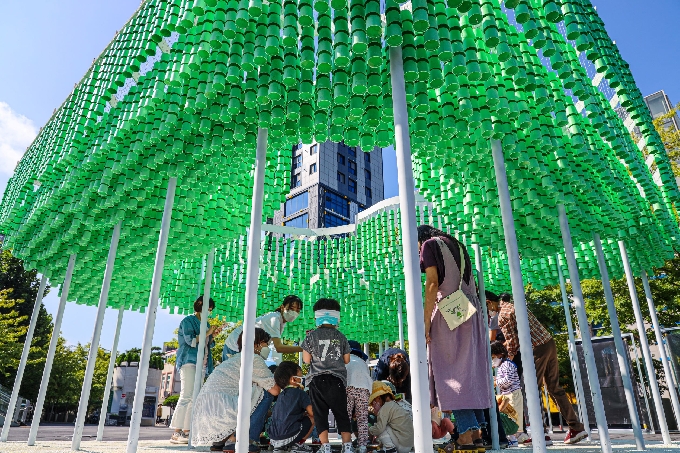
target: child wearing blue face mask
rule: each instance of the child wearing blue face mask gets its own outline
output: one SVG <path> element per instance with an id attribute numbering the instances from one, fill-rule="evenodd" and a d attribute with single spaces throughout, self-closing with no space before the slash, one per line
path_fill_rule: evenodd
<path id="1" fill-rule="evenodd" d="M 309 333 L 301 345 L 303 349 L 303 361 L 311 365 L 307 376 L 309 393 L 317 428 L 322 445 L 318 453 L 331 453 L 331 447 L 328 437 L 329 426 L 328 421 L 329 411 L 333 412 L 343 443 L 342 453 L 353 453 L 351 438 L 351 424 L 347 410 L 347 396 L 346 391 L 347 377 L 346 364 L 350 362 L 350 355 L 351 349 L 347 338 L 337 330 L 340 317 L 340 303 L 334 299 L 321 299 L 317 301 L 313 308 L 315 315 L 317 328 Z"/>

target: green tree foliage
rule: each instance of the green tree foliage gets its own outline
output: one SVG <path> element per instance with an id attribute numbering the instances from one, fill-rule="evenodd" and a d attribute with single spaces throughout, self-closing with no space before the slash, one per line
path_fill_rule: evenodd
<path id="1" fill-rule="evenodd" d="M 573 390 L 573 384 L 567 349 L 566 323 L 559 286 L 551 286 L 538 291 L 528 285 L 526 292 L 528 306 L 540 322 L 544 324 L 556 339 L 560 364 L 561 383 L 569 390 Z M 680 322 L 680 255 L 676 255 L 674 259 L 667 261 L 663 267 L 656 269 L 649 275 L 650 285 L 659 322 L 662 327 L 676 327 Z M 593 334 L 599 336 L 611 335 L 611 325 L 601 281 L 587 278 L 581 282 L 585 303 L 586 312 L 590 323 L 599 327 Z M 620 327 L 623 333 L 632 333 L 639 345 L 639 338 L 627 283 L 625 276 L 619 278 L 609 277 Z M 657 343 L 651 323 L 651 319 L 647 305 L 643 286 L 639 278 L 635 278 L 636 287 L 646 328 L 646 335 L 651 346 Z M 659 360 L 653 360 L 660 386 L 665 387 L 662 364 Z M 573 326 L 578 332 L 578 324 L 573 309 L 571 313 Z M 567 283 L 567 293 L 571 294 L 571 285 Z M 632 371 L 637 374 L 636 366 Z"/>
<path id="2" fill-rule="evenodd" d="M 179 398 L 179 394 L 175 394 L 177 395 L 172 395 L 168 396 L 163 402 L 162 405 L 170 407 L 174 409 L 177 403 Z"/>
<path id="3" fill-rule="evenodd" d="M 666 114 L 659 117 L 653 121 L 655 128 L 659 134 L 666 150 L 674 173 L 676 177 L 680 177 L 680 130 L 676 129 L 669 120 L 671 120 L 680 110 L 680 102 L 673 110 Z"/>
<path id="4" fill-rule="evenodd" d="M 120 354 L 116 357 L 116 362 L 117 366 L 120 366 L 122 362 L 126 362 L 129 364 L 133 362 L 139 362 L 141 353 L 141 348 L 132 348 Z M 160 347 L 155 346 L 151 348 L 151 354 L 149 362 L 149 367 L 153 369 L 157 369 L 162 370 L 164 367 L 164 363 Z"/>
<path id="5" fill-rule="evenodd" d="M 20 357 L 36 299 L 39 286 L 36 270 L 24 270 L 23 260 L 15 259 L 7 249 L 0 253 L 0 383 L 9 389 L 13 387 Z M 52 331 L 52 318 L 41 304 L 34 335 L 20 391 L 21 395 L 30 400 L 35 401 L 38 392 Z M 49 291 L 49 284 L 45 290 L 45 296 Z"/>

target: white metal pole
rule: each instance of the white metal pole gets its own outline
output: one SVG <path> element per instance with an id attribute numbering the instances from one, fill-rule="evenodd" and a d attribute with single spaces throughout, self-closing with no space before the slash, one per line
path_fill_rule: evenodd
<path id="1" fill-rule="evenodd" d="M 97 358 L 102 326 L 103 325 L 112 275 L 114 268 L 122 221 L 120 221 L 114 226 L 102 284 L 95 323 L 87 359 L 85 374 L 79 402 L 72 441 L 72 450 L 79 450 L 81 442 L 90 394 L 95 365 Z"/>
<path id="2" fill-rule="evenodd" d="M 643 394 L 648 418 L 650 425 L 646 428 L 652 432 L 656 432 L 655 431 L 651 409 L 647 392 L 647 386 L 645 383 L 640 363 L 640 358 L 637 351 L 638 347 L 634 339 L 631 334 L 633 352 L 635 355 L 635 360 L 638 373 L 640 380 L 641 389 Z"/>
<path id="3" fill-rule="evenodd" d="M 544 381 L 543 391 L 544 395 L 545 407 L 546 414 L 548 422 L 549 430 L 549 434 L 553 434 L 554 430 L 553 428 L 551 412 L 550 407 L 550 398 L 547 390 L 547 386 Z"/>
<path id="4" fill-rule="evenodd" d="M 196 401 L 203 383 L 205 372 L 204 365 L 205 359 L 209 312 L 211 288 L 211 284 L 213 273 L 213 269 L 215 253 L 215 249 L 213 247 L 207 255 L 205 270 L 205 277 L 201 315 L 195 377 L 192 398 L 192 402 Z M 192 404 L 192 411 L 191 418 L 193 426 L 193 409 L 196 405 Z M 189 446 L 192 446 L 191 437 L 189 439 Z"/>
<path id="5" fill-rule="evenodd" d="M 112 382 L 112 377 L 116 361 L 117 349 L 122 323 L 124 312 L 124 306 L 119 307 L 116 329 L 110 355 L 110 359 L 107 372 L 107 376 L 102 403 L 102 407 L 100 411 L 100 417 L 96 441 L 102 441 L 105 421 Z"/>
<path id="6" fill-rule="evenodd" d="M 585 311 L 584 302 L 568 221 L 564 205 L 558 203 L 559 220 L 572 290 L 574 305 L 578 320 L 590 389 L 598 430 L 598 435 L 603 453 L 611 453 L 612 450 L 600 387 L 592 345 L 587 315 Z"/>
<path id="7" fill-rule="evenodd" d="M 482 313 L 485 329 L 485 338 L 489 339 L 489 330 L 488 315 L 484 283 L 481 247 L 478 243 L 472 245 L 475 255 L 475 260 L 476 266 L 479 298 L 482 309 Z M 489 416 L 492 445 L 492 449 L 498 451 L 500 448 L 498 426 L 498 420 L 496 410 L 497 406 L 494 400 L 489 410 Z M 487 341 L 487 353 L 488 369 L 490 381 L 490 385 L 493 390 L 494 387 L 494 379 L 493 368 L 491 360 L 491 353 L 490 342 Z"/>
<path id="8" fill-rule="evenodd" d="M 585 395 L 583 390 L 579 363 L 575 345 L 575 341 L 574 330 L 571 317 L 570 304 L 566 290 L 566 286 L 559 255 L 557 253 L 557 266 L 560 285 L 569 339 L 568 349 L 571 363 L 576 393 L 578 397 L 578 405 L 582 423 L 584 424 L 584 428 L 588 434 L 588 440 L 590 440 L 590 427 L 587 409 L 585 402 Z"/>
<path id="9" fill-rule="evenodd" d="M 384 350 L 387 351 L 385 350 L 389 349 L 389 344 L 387 338 L 384 343 L 385 343 Z"/>
<path id="10" fill-rule="evenodd" d="M 680 407 L 676 390 L 673 384 L 673 379 L 668 358 L 664 344 L 664 339 L 660 328 L 651 290 L 646 271 L 641 269 L 640 274 L 647 301 L 654 330 L 664 370 L 667 385 L 677 426 L 680 426 Z"/>
<path id="11" fill-rule="evenodd" d="M 542 417 L 539 391 L 533 355 L 533 350 L 527 309 L 516 234 L 503 153 L 500 141 L 491 139 L 491 144 L 493 160 L 502 218 L 511 282 L 523 370 L 524 383 L 530 422 L 533 451 L 537 453 L 546 451 L 545 436 Z"/>
<path id="12" fill-rule="evenodd" d="M 254 356 L 255 326 L 260 258 L 260 248 L 265 169 L 268 132 L 267 128 L 258 128 L 255 168 L 254 172 L 253 191 L 250 228 L 248 233 L 246 289 L 242 338 L 241 367 L 239 383 L 238 414 L 251 414 L 251 404 L 252 378 Z M 249 444 L 250 417 L 245 415 L 237 418 L 236 435 L 236 453 L 247 453 Z"/>
<path id="13" fill-rule="evenodd" d="M 626 399 L 633 432 L 638 450 L 645 450 L 645 445 L 640 422 L 627 359 L 628 355 L 622 337 L 615 306 L 605 259 L 599 234 L 593 233 L 594 244 L 604 292 L 609 317 L 617 354 L 619 368 L 624 387 L 624 391 Z"/>
<path id="14" fill-rule="evenodd" d="M 405 350 L 404 332 L 403 317 L 403 310 L 401 297 L 398 301 L 398 310 L 397 314 L 398 316 L 399 332 L 399 336 L 400 348 Z"/>
<path id="15" fill-rule="evenodd" d="M 640 307 L 632 271 L 624 242 L 621 240 L 618 242 L 633 308 L 640 341 L 640 346 L 645 362 L 649 382 L 660 430 L 663 438 L 664 444 L 671 445 L 671 438 L 665 418 L 660 391 L 657 382 L 653 363 L 646 334 L 646 330 Z M 651 412 L 649 415 L 651 420 Z"/>
<path id="16" fill-rule="evenodd" d="M 47 277 L 43 274 L 40 281 L 39 287 L 30 322 L 18 368 L 12 393 L 10 399 L 5 419 L 0 437 L 0 442 L 7 442 L 9 431 L 15 410 L 16 404 L 18 398 L 23 376 L 28 358 L 32 341 L 40 311 L 47 281 Z"/>
<path id="17" fill-rule="evenodd" d="M 69 259 L 65 276 L 61 289 L 61 295 L 58 310 L 55 318 L 53 330 L 49 346 L 42 378 L 38 395 L 35 406 L 34 415 L 29 434 L 27 445 L 31 446 L 35 445 L 38 430 L 50 377 L 56 348 L 60 334 L 61 324 L 70 286 L 75 263 L 76 255 L 72 254 Z"/>
<path id="18" fill-rule="evenodd" d="M 422 290 L 417 239 L 415 188 L 412 169 L 410 140 L 403 65 L 402 50 L 400 46 L 390 47 L 390 71 L 394 117 L 395 147 L 397 163 L 405 284 L 405 300 L 407 316 L 412 384 L 412 400 L 414 431 L 414 453 L 431 453 L 432 449 L 431 420 L 428 367 L 424 325 L 424 316 Z"/>
<path id="19" fill-rule="evenodd" d="M 146 391 L 146 387 L 151 350 L 162 280 L 165 258 L 177 182 L 177 177 L 170 177 L 168 184 L 155 261 L 144 333 L 134 400 L 130 423 L 130 427 L 127 444 L 127 453 L 136 453 L 138 444 L 144 398 Z"/>

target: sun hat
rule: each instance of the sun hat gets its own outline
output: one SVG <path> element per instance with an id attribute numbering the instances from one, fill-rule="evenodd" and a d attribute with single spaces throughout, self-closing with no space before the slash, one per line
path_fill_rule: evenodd
<path id="1" fill-rule="evenodd" d="M 391 389 L 388 385 L 381 381 L 373 381 L 372 392 L 369 399 L 369 404 L 371 404 L 374 399 L 382 395 L 388 394 L 394 397 L 394 395 Z"/>

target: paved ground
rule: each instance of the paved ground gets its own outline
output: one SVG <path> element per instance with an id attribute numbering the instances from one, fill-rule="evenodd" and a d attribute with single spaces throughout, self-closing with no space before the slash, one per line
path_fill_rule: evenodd
<path id="1" fill-rule="evenodd" d="M 28 436 L 29 427 L 11 428 L 9 436 L 10 443 L 0 444 L 0 453 L 67 453 L 71 451 L 71 438 L 73 431 L 73 425 L 58 424 L 40 426 L 37 445 L 33 447 L 27 447 L 25 443 Z M 105 427 L 104 442 L 95 442 L 96 426 L 89 426 L 85 426 L 81 451 L 89 453 L 117 453 L 126 451 L 127 427 Z M 185 446 L 175 446 L 168 442 L 170 429 L 160 427 L 141 427 L 140 438 L 138 453 L 172 453 L 188 451 L 207 452 L 209 447 L 198 447 L 192 450 Z M 549 448 L 549 453 L 597 453 L 601 452 L 597 434 L 591 442 L 582 442 L 573 446 L 565 446 L 561 441 L 563 434 L 557 433 L 553 437 L 555 445 Z M 662 445 L 660 435 L 645 435 L 648 450 L 654 453 L 672 452 L 680 453 L 680 433 L 672 436 L 674 443 L 671 447 Z M 614 453 L 619 453 L 635 450 L 635 444 L 630 433 L 613 430 L 610 434 L 612 441 Z M 528 453 L 532 450 L 526 448 L 506 450 L 506 452 Z"/>

